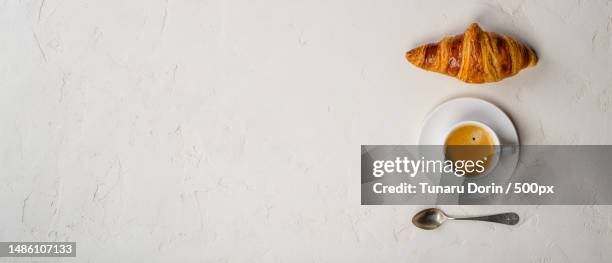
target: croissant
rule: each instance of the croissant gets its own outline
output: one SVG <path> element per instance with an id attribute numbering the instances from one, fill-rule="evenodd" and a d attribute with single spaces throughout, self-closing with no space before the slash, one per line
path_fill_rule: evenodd
<path id="1" fill-rule="evenodd" d="M 406 59 L 414 65 L 423 69 L 448 75 L 468 83 L 477 83 L 496 82 L 516 74 L 522 69 L 533 66 L 537 63 L 537 56 L 532 49 L 510 37 L 490 32 L 482 31 L 478 24 L 473 23 L 462 35 L 444 37 L 440 42 L 423 45 L 407 52 Z"/>

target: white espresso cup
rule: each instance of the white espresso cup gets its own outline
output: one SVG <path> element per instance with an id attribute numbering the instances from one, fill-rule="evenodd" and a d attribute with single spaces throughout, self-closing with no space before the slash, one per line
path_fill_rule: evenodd
<path id="1" fill-rule="evenodd" d="M 475 175 L 466 176 L 472 178 L 481 177 L 488 174 L 495 169 L 498 163 L 501 152 L 500 141 L 497 135 L 494 130 L 487 125 L 481 122 L 475 121 L 463 121 L 458 123 L 454 125 L 448 130 L 444 139 L 444 156 L 446 160 L 446 155 L 447 141 L 450 135 L 458 129 L 464 126 L 475 126 L 481 129 L 486 132 L 493 142 L 494 152 L 492 155 L 493 160 L 488 160 L 489 164 L 485 171 L 482 172 Z"/>

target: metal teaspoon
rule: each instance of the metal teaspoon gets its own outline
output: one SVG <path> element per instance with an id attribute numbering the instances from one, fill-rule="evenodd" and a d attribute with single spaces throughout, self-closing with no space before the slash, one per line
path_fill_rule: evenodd
<path id="1" fill-rule="evenodd" d="M 455 218 L 447 216 L 442 210 L 435 208 L 429 208 L 421 211 L 414 216 L 412 220 L 413 224 L 418 227 L 423 229 L 430 230 L 437 228 L 441 225 L 447 220 L 474 220 L 492 222 L 510 225 L 516 225 L 519 221 L 519 215 L 515 213 L 504 213 L 485 216 L 472 217 L 460 218 Z"/>

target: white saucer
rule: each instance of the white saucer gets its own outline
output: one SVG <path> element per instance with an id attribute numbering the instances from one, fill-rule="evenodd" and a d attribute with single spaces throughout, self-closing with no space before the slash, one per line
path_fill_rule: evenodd
<path id="1" fill-rule="evenodd" d="M 457 98 L 445 102 L 438 106 L 428 115 L 423 124 L 418 141 L 420 145 L 443 145 L 447 133 L 453 125 L 463 121 L 477 121 L 485 124 L 495 131 L 499 139 L 503 149 L 497 166 L 491 173 L 480 177 L 467 177 L 443 176 L 438 183 L 441 185 L 451 185 L 462 184 L 456 180 L 463 180 L 464 185 L 470 182 L 476 182 L 482 185 L 490 185 L 492 182 L 505 188 L 505 185 L 511 177 L 517 165 L 519 157 L 519 138 L 513 122 L 503 111 L 493 104 L 483 100 L 474 98 Z M 456 198 L 457 204 L 468 204 L 470 200 L 465 199 L 478 199 L 488 196 L 472 194 L 473 195 L 461 195 L 449 198 Z M 448 199 L 449 195 L 442 198 Z"/>
<path id="2" fill-rule="evenodd" d="M 467 98 L 459 98 L 450 100 L 443 103 L 437 107 L 428 115 L 423 124 L 418 141 L 420 145 L 443 145 L 446 134 L 453 125 L 462 121 L 477 121 L 485 124 L 495 131 L 502 145 L 519 145 L 519 138 L 513 122 L 503 111 L 493 104 L 480 99 L 465 97 Z"/>

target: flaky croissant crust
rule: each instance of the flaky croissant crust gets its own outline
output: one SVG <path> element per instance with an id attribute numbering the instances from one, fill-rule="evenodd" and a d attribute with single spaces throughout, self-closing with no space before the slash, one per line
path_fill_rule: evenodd
<path id="1" fill-rule="evenodd" d="M 474 22 L 463 34 L 443 38 L 440 42 L 423 45 L 407 52 L 406 57 L 408 61 L 416 66 L 427 70 L 445 74 L 459 79 L 468 83 L 475 83 L 496 82 L 516 74 L 524 68 L 534 66 L 537 62 L 537 56 L 532 49 L 508 36 L 500 35 L 493 32 L 485 32 Z"/>

